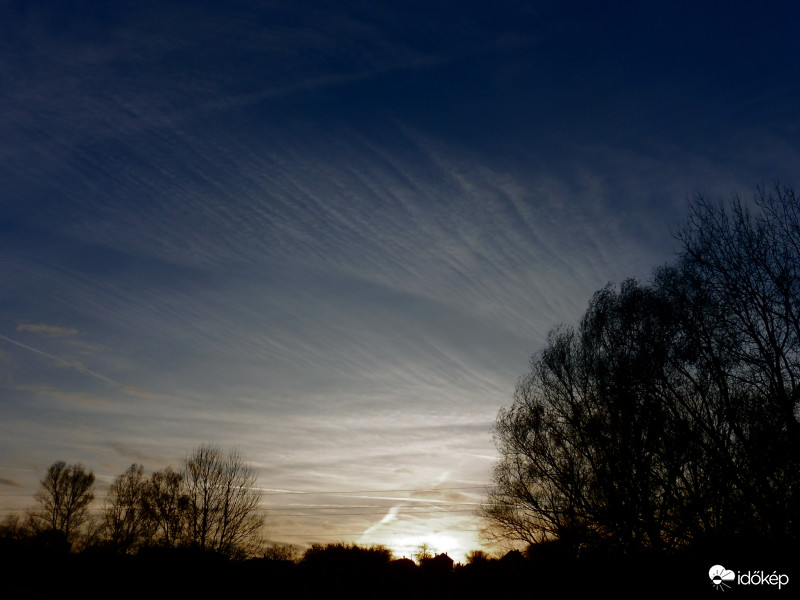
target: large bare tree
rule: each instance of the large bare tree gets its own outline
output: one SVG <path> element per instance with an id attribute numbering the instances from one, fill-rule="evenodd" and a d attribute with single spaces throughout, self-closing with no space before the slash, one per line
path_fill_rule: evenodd
<path id="1" fill-rule="evenodd" d="M 585 544 L 611 544 L 624 548 L 638 546 L 659 547 L 668 542 L 678 466 L 676 454 L 684 440 L 674 434 L 663 399 L 669 373 L 663 340 L 672 334 L 668 308 L 654 292 L 629 279 L 618 292 L 608 287 L 596 293 L 578 329 L 562 327 L 551 332 L 547 346 L 531 359 L 531 371 L 518 382 L 513 404 L 500 412 L 494 429 L 501 458 L 495 470 L 495 484 L 483 512 L 501 535 L 532 544 L 557 539 L 576 549 Z"/>
<path id="2" fill-rule="evenodd" d="M 115 478 L 110 488 L 106 499 L 105 520 L 105 527 L 108 540 L 115 549 L 122 553 L 134 552 L 143 544 L 149 541 L 153 528 L 145 503 L 147 491 L 147 479 L 144 474 L 142 465 L 132 464 L 126 471 Z"/>
<path id="3" fill-rule="evenodd" d="M 500 411 L 495 427 L 500 458 L 484 513 L 495 533 L 529 543 L 559 540 L 575 550 L 588 545 L 612 546 L 625 552 L 644 547 L 678 547 L 708 536 L 743 536 L 777 543 L 800 537 L 800 361 L 800 200 L 791 189 L 777 188 L 770 193 L 759 191 L 753 202 L 714 203 L 698 197 L 679 237 L 684 247 L 676 263 L 657 270 L 650 284 L 627 281 L 616 291 L 609 286 L 595 294 L 578 328 L 562 326 L 552 331 L 544 349 L 531 359 L 531 371 L 519 380 L 512 405 Z"/>
<path id="4" fill-rule="evenodd" d="M 230 556 L 247 553 L 259 543 L 264 520 L 258 509 L 262 494 L 257 485 L 257 475 L 236 450 L 225 455 L 216 445 L 201 445 L 184 461 L 183 472 L 185 490 L 188 498 L 188 530 L 191 542 L 202 550 L 211 550 Z"/>
<path id="5" fill-rule="evenodd" d="M 188 521 L 189 497 L 186 492 L 184 484 L 184 473 L 176 472 L 169 466 L 162 470 L 154 472 L 147 483 L 143 502 L 146 514 L 151 524 L 152 532 L 151 543 L 159 546 L 174 547 L 183 545 L 186 541 Z"/>
<path id="6" fill-rule="evenodd" d="M 69 543 L 73 542 L 79 529 L 87 520 L 87 511 L 94 498 L 93 488 L 95 476 L 80 463 L 69 465 L 64 460 L 58 460 L 50 466 L 41 482 L 41 488 L 35 495 L 35 499 L 41 507 L 33 514 L 46 528 L 63 533 Z"/>
<path id="7" fill-rule="evenodd" d="M 696 433 L 712 462 L 705 471 L 717 479 L 717 488 L 725 492 L 716 498 L 718 507 L 712 521 L 719 527 L 778 538 L 800 533 L 797 529 L 800 479 L 800 199 L 792 188 L 775 187 L 772 191 L 759 190 L 750 204 L 736 198 L 727 203 L 714 203 L 698 197 L 680 237 L 684 247 L 670 290 L 679 309 L 692 367 L 685 372 L 696 393 L 686 405 L 694 415 L 705 415 L 694 421 Z"/>

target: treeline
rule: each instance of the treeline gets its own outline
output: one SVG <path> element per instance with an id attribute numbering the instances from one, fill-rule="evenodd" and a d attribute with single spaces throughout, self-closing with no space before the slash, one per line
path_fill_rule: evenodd
<path id="1" fill-rule="evenodd" d="M 613 558 L 605 556 L 570 556 L 559 544 L 546 542 L 530 548 L 525 554 L 514 550 L 497 559 L 477 550 L 468 555 L 465 564 L 455 564 L 446 554 L 415 556 L 416 560 L 394 558 L 390 550 L 382 546 L 364 547 L 347 543 L 314 544 L 301 555 L 293 547 L 271 546 L 263 556 L 237 560 L 196 547 L 142 547 L 136 554 L 122 554 L 98 545 L 76 553 L 52 547 L 10 544 L 8 538 L 0 538 L 0 559 L 4 568 L 3 590 L 9 597 L 49 598 L 64 594 L 65 590 L 78 590 L 82 597 L 151 598 L 213 598 L 254 594 L 316 600 L 322 597 L 361 599 L 481 599 L 496 597 L 542 597 L 570 592 L 577 595 L 604 592 L 640 594 L 644 589 L 652 597 L 668 597 L 690 590 L 698 595 L 713 590 L 708 578 L 708 565 L 729 559 L 728 554 L 690 553 L 669 556 L 653 553 Z M 758 552 L 758 560 L 747 564 L 787 572 L 795 556 Z"/>
<path id="2" fill-rule="evenodd" d="M 518 383 L 512 404 L 501 411 L 496 422 L 496 441 L 501 456 L 484 513 L 495 536 L 532 544 L 559 543 L 570 556 L 594 553 L 625 555 L 649 550 L 673 551 L 713 544 L 717 547 L 796 548 L 800 537 L 800 201 L 791 188 L 775 188 L 771 193 L 759 192 L 751 205 L 736 199 L 724 204 L 699 199 L 692 205 L 687 223 L 677 236 L 683 247 L 675 262 L 657 269 L 647 284 L 630 279 L 617 288 L 609 285 L 596 293 L 577 327 L 563 325 L 551 331 L 545 347 L 531 358 L 530 370 Z"/>
<path id="3" fill-rule="evenodd" d="M 434 554 L 432 547 L 422 543 L 413 555 L 415 560 L 395 558 L 391 550 L 380 545 L 366 547 L 348 543 L 313 544 L 302 553 L 294 546 L 265 543 L 261 536 L 263 519 L 256 510 L 260 496 L 253 472 L 237 453 L 225 454 L 214 446 L 200 446 L 177 470 L 169 467 L 145 477 L 142 465 L 134 464 L 113 479 L 100 513 L 91 508 L 96 503 L 94 474 L 82 465 L 57 461 L 48 468 L 35 495 L 37 506 L 23 514 L 9 515 L 0 525 L 0 561 L 4 571 L 3 590 L 14 597 L 43 598 L 62 594 L 67 590 L 78 590 L 82 596 L 113 595 L 118 598 L 165 597 L 216 597 L 232 593 L 284 593 L 296 598 L 316 598 L 333 594 L 354 598 L 471 598 L 514 585 L 522 586 L 528 562 L 517 552 L 499 561 L 478 550 L 468 553 L 466 564 L 457 564 L 445 554 Z"/>
<path id="4" fill-rule="evenodd" d="M 56 461 L 48 469 L 35 496 L 37 506 L 23 515 L 11 514 L 0 525 L 0 539 L 44 551 L 59 552 L 101 550 L 119 554 L 134 554 L 144 549 L 194 549 L 230 558 L 240 558 L 257 554 L 261 549 L 264 518 L 258 509 L 262 493 L 256 485 L 256 474 L 238 452 L 223 453 L 217 446 L 202 445 L 184 460 L 179 471 L 169 467 L 145 477 L 143 465 L 134 464 L 114 479 L 105 498 L 100 516 L 89 511 L 95 500 L 94 488 L 95 476 L 82 465 Z"/>

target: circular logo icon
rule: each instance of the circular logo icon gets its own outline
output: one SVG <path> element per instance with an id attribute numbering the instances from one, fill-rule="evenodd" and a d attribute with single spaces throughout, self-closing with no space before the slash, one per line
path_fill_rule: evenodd
<path id="1" fill-rule="evenodd" d="M 725 588 L 729 588 L 730 586 L 727 582 L 735 580 L 735 573 L 731 570 L 727 570 L 721 565 L 713 565 L 709 571 L 709 577 L 711 580 L 712 584 L 716 589 L 720 589 L 724 591 Z"/>

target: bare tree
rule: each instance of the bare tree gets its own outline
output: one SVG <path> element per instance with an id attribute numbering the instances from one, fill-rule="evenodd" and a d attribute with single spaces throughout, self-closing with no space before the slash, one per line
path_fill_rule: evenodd
<path id="1" fill-rule="evenodd" d="M 519 380 L 512 405 L 501 410 L 495 425 L 496 440 L 501 456 L 483 514 L 499 536 L 531 543 L 559 540 L 574 550 L 587 545 L 611 546 L 626 551 L 641 548 L 678 547 L 708 535 L 744 535 L 774 541 L 798 538 L 800 478 L 800 201 L 791 189 L 777 189 L 771 194 L 759 192 L 751 209 L 737 199 L 725 205 L 697 199 L 680 238 L 685 246 L 676 264 L 658 269 L 649 285 L 626 281 L 617 292 L 608 287 L 594 295 L 578 328 L 562 326 L 550 333 L 546 347 L 531 359 L 531 371 Z"/>
<path id="2" fill-rule="evenodd" d="M 241 454 L 235 451 L 225 455 L 217 446 L 201 445 L 185 460 L 183 468 L 185 490 L 189 500 L 188 521 L 191 542 L 202 550 L 216 551 L 229 556 L 252 552 L 259 543 L 264 520 L 258 511 L 262 491 L 256 487 L 256 472 L 246 464 Z"/>
<path id="3" fill-rule="evenodd" d="M 500 535 L 532 544 L 557 539 L 576 550 L 585 544 L 609 544 L 623 548 L 640 546 L 661 547 L 666 541 L 674 496 L 673 482 L 679 464 L 674 460 L 682 439 L 672 434 L 663 396 L 669 376 L 663 343 L 671 334 L 670 312 L 654 292 L 629 279 L 616 293 L 610 286 L 595 294 L 578 329 L 560 327 L 550 333 L 547 346 L 531 360 L 531 371 L 518 382 L 512 406 L 501 411 L 495 425 L 496 441 L 502 457 L 495 470 L 495 485 L 482 512 Z"/>
<path id="4" fill-rule="evenodd" d="M 429 544 L 423 542 L 418 545 L 415 550 L 413 554 L 415 560 L 419 565 L 425 560 L 433 558 L 433 554 L 434 550 Z"/>
<path id="5" fill-rule="evenodd" d="M 484 565 L 488 563 L 494 559 L 486 552 L 477 548 L 466 553 L 465 558 L 467 564 L 472 565 Z"/>
<path id="6" fill-rule="evenodd" d="M 147 492 L 147 480 L 144 474 L 142 465 L 132 464 L 125 472 L 116 477 L 109 490 L 104 517 L 106 533 L 111 544 L 118 552 L 127 553 L 135 551 L 149 538 L 153 528 L 149 519 L 144 502 Z"/>
<path id="7" fill-rule="evenodd" d="M 16 513 L 12 513 L 5 516 L 0 523 L 0 539 L 20 541 L 34 536 L 37 530 L 36 518 L 29 514 L 25 515 L 21 515 Z"/>
<path id="8" fill-rule="evenodd" d="M 65 461 L 59 459 L 49 467 L 45 476 L 41 481 L 41 489 L 34 495 L 41 508 L 33 514 L 48 528 L 62 533 L 68 543 L 72 543 L 78 530 L 86 521 L 88 508 L 94 499 L 93 488 L 95 477 L 91 471 L 87 471 L 82 464 L 67 465 Z"/>
<path id="9" fill-rule="evenodd" d="M 168 466 L 164 470 L 154 472 L 147 483 L 143 503 L 146 514 L 152 528 L 152 535 L 151 539 L 156 545 L 174 547 L 182 545 L 186 540 L 188 521 L 189 498 L 184 487 L 184 475 Z"/>
<path id="10" fill-rule="evenodd" d="M 300 558 L 300 552 L 295 546 L 286 544 L 276 544 L 272 543 L 264 549 L 263 556 L 266 559 L 276 561 L 283 561 L 297 563 Z"/>
<path id="11" fill-rule="evenodd" d="M 716 415 L 717 419 L 703 418 L 704 429 L 699 432 L 707 455 L 713 457 L 720 494 L 712 520 L 731 531 L 750 529 L 752 534 L 782 536 L 797 518 L 797 491 L 800 481 L 800 200 L 791 188 L 776 187 L 770 192 L 759 190 L 751 206 L 736 198 L 726 204 L 710 202 L 700 196 L 693 205 L 687 223 L 680 236 L 685 248 L 675 270 L 674 300 L 680 308 L 688 347 L 694 351 L 692 370 L 688 372 L 696 392 L 689 407 L 697 414 Z"/>

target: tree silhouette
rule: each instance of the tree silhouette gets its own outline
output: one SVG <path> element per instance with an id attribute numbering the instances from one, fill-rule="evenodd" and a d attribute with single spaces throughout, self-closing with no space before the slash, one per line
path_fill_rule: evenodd
<path id="1" fill-rule="evenodd" d="M 299 560 L 300 556 L 299 550 L 295 546 L 286 544 L 271 544 L 264 549 L 263 556 L 265 559 L 274 561 L 295 563 Z"/>
<path id="2" fill-rule="evenodd" d="M 705 456 L 714 462 L 706 465 L 705 474 L 714 480 L 713 509 L 705 515 L 703 525 L 778 539 L 790 534 L 797 537 L 797 491 L 800 480 L 800 277 L 800 201 L 791 188 L 776 187 L 770 194 L 759 190 L 750 209 L 736 197 L 726 205 L 698 199 L 680 236 L 685 247 L 680 260 L 673 269 L 664 269 L 659 283 L 679 310 L 683 340 L 680 350 L 689 360 L 686 375 L 695 392 L 682 403 L 688 415 L 707 415 L 703 418 L 693 418 L 694 432 Z"/>
<path id="3" fill-rule="evenodd" d="M 262 492 L 256 487 L 256 474 L 237 451 L 224 455 L 218 447 L 210 445 L 201 445 L 184 462 L 183 473 L 185 492 L 188 498 L 188 532 L 192 544 L 204 551 L 209 550 L 230 556 L 249 552 L 260 540 L 260 533 L 265 520 L 257 511 Z"/>
<path id="4" fill-rule="evenodd" d="M 86 521 L 88 508 L 94 498 L 93 487 L 95 476 L 80 463 L 68 465 L 62 460 L 58 460 L 50 466 L 41 482 L 41 488 L 35 495 L 35 500 L 40 504 L 40 509 L 34 512 L 34 516 L 50 530 L 62 533 L 67 542 L 71 544 L 74 540 L 78 530 Z"/>
<path id="5" fill-rule="evenodd" d="M 486 552 L 477 548 L 466 553 L 465 557 L 467 565 L 482 565 L 488 563 L 494 559 Z"/>
<path id="6" fill-rule="evenodd" d="M 502 458 L 495 471 L 495 484 L 484 513 L 503 533 L 531 544 L 557 538 L 575 546 L 608 542 L 624 547 L 639 545 L 661 546 L 670 512 L 671 476 L 676 468 L 672 461 L 677 449 L 668 445 L 665 408 L 661 401 L 664 384 L 666 356 L 661 347 L 670 330 L 669 311 L 655 294 L 629 279 L 617 294 L 610 286 L 596 293 L 578 329 L 560 327 L 549 334 L 547 347 L 531 360 L 531 372 L 518 382 L 512 407 L 502 410 L 496 422 L 496 437 Z"/>
<path id="7" fill-rule="evenodd" d="M 147 479 L 144 474 L 142 465 L 132 464 L 125 472 L 116 477 L 111 486 L 106 500 L 105 519 L 105 527 L 108 540 L 114 549 L 122 553 L 130 553 L 138 549 L 141 545 L 149 540 L 155 528 L 146 508 L 145 500 L 147 493 Z"/>
<path id="8" fill-rule="evenodd" d="M 152 528 L 151 543 L 158 546 L 169 547 L 176 547 L 182 545 L 186 542 L 190 499 L 184 487 L 184 475 L 168 466 L 163 470 L 154 472 L 146 483 L 146 487 L 142 503 L 146 514 Z"/>
<path id="9" fill-rule="evenodd" d="M 777 189 L 771 194 L 758 193 L 752 212 L 736 198 L 726 206 L 698 198 L 679 237 L 684 247 L 677 263 L 657 270 L 648 285 L 626 280 L 616 292 L 610 285 L 594 295 L 578 327 L 559 326 L 550 333 L 545 348 L 532 358 L 530 372 L 519 380 L 511 406 L 500 411 L 494 428 L 501 457 L 494 474 L 495 484 L 483 513 L 496 534 L 535 544 L 555 539 L 575 553 L 586 547 L 614 548 L 625 553 L 640 548 L 680 547 L 707 536 L 746 535 L 772 540 L 796 539 L 800 398 L 800 204 L 791 189 Z"/>
<path id="10" fill-rule="evenodd" d="M 303 578 L 304 597 L 314 598 L 324 595 L 356 597 L 379 597 L 387 593 L 379 587 L 387 574 L 392 556 L 391 551 L 382 546 L 363 547 L 358 545 L 338 542 L 323 545 L 314 543 L 305 551 L 299 565 Z"/>
<path id="11" fill-rule="evenodd" d="M 428 544 L 423 542 L 418 545 L 413 553 L 413 557 L 420 565 L 423 560 L 429 559 L 433 557 L 433 548 Z"/>

